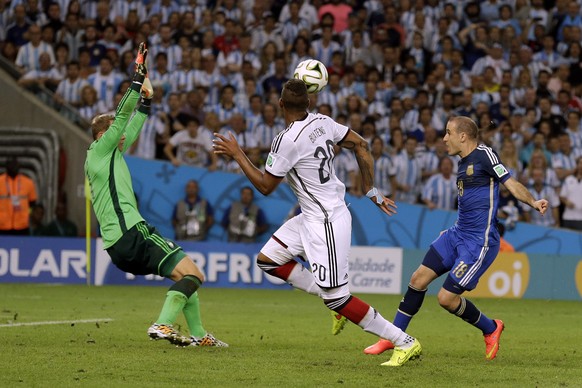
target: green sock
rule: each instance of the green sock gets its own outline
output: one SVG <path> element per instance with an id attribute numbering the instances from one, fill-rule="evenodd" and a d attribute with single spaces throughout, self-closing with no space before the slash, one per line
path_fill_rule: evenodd
<path id="1" fill-rule="evenodd" d="M 199 305 L 199 300 L 197 292 L 194 292 L 191 296 L 187 301 L 183 309 L 183 312 L 187 322 L 189 329 L 191 335 L 199 338 L 203 337 L 207 333 L 202 324 L 202 323 Z"/>
<path id="2" fill-rule="evenodd" d="M 183 309 L 188 300 L 184 293 L 178 291 L 170 290 L 166 293 L 166 298 L 158 319 L 156 322 L 157 324 L 172 325 L 174 324 L 180 311 Z"/>

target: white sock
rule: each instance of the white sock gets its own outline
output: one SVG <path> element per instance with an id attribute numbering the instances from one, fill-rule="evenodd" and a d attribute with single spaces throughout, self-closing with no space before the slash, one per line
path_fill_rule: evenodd
<path id="1" fill-rule="evenodd" d="M 287 280 L 287 283 L 294 287 L 298 289 L 317 296 L 321 296 L 321 288 L 314 282 L 313 276 L 309 270 L 299 263 L 296 263 Z"/>
<path id="2" fill-rule="evenodd" d="M 370 307 L 364 318 L 360 322 L 358 325 L 366 331 L 382 338 L 390 340 L 397 347 L 405 349 L 411 346 L 415 339 L 404 332 L 389 321 L 384 318 L 372 307 Z"/>

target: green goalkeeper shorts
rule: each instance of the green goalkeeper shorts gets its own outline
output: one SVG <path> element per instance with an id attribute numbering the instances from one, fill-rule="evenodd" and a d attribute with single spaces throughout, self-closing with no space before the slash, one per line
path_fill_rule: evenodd
<path id="1" fill-rule="evenodd" d="M 114 245 L 107 249 L 112 261 L 117 267 L 123 271 L 138 275 L 154 274 L 170 278 L 169 277 L 176 266 L 186 255 L 180 246 L 168 239 L 163 238 L 156 228 L 143 221 L 135 225 L 124 234 Z"/>

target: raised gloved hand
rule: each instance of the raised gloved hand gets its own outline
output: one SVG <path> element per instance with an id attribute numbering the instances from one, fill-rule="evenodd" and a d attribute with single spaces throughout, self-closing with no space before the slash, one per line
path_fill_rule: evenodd
<path id="1" fill-rule="evenodd" d="M 147 76 L 147 69 L 146 62 L 148 51 L 146 47 L 146 43 L 145 42 L 141 42 L 138 48 L 138 52 L 137 56 L 135 60 L 136 65 L 135 72 L 143 76 Z"/>

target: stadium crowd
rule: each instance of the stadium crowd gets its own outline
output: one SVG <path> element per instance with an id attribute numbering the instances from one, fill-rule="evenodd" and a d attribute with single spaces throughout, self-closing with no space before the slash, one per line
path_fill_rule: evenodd
<path id="1" fill-rule="evenodd" d="M 239 173 L 237 164 L 212 154 L 212 133 L 232 131 L 253 162 L 262 165 L 275 135 L 284 128 L 278 101 L 283 83 L 292 76 L 295 68 L 303 59 L 315 58 L 327 65 L 330 83 L 322 92 L 311 96 L 311 109 L 329 116 L 355 130 L 369 141 L 376 165 L 376 186 L 396 201 L 425 204 L 430 208 L 455 209 L 457 192 L 455 176 L 457 161 L 449 157 L 442 138 L 448 118 L 457 115 L 472 117 L 482 128 L 482 141 L 497 151 L 506 167 L 539 198 L 549 198 L 553 211 L 540 218 L 520 206 L 506 191 L 501 194 L 500 216 L 509 230 L 518 218 L 544 226 L 563 226 L 582 230 L 582 17 L 580 0 L 492 0 L 476 1 L 398 0 L 341 1 L 215 0 L 54 0 L 0 0 L 0 49 L 3 56 L 14 63 L 21 73 L 20 84 L 24 87 L 42 86 L 54 90 L 56 103 L 72 105 L 88 123 L 95 114 L 114 110 L 128 86 L 138 41 L 147 41 L 150 49 L 150 77 L 155 90 L 152 113 L 131 153 L 142 158 L 167 160 L 176 165 L 184 164 Z M 336 148 L 335 169 L 350 194 L 361 195 L 354 155 Z"/>

